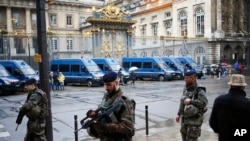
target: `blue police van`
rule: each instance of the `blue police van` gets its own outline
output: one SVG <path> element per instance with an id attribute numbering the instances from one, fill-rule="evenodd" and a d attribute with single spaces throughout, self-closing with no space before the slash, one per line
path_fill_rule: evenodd
<path id="1" fill-rule="evenodd" d="M 192 70 L 196 72 L 196 77 L 199 79 L 201 79 L 202 75 L 203 76 L 202 72 L 202 68 L 196 64 L 196 63 L 191 57 L 183 56 L 178 56 L 180 57 L 175 57 L 183 64 L 184 68 L 185 66 L 187 70 Z"/>
<path id="2" fill-rule="evenodd" d="M 13 94 L 17 91 L 19 90 L 20 85 L 20 81 L 16 78 L 11 75 L 1 64 L 0 67 L 0 95 L 7 94 Z"/>
<path id="3" fill-rule="evenodd" d="M 0 60 L 0 64 L 5 67 L 8 72 L 13 76 L 17 78 L 20 82 L 20 91 L 24 91 L 24 84 L 27 79 L 33 78 L 37 80 L 37 84 L 39 84 L 40 78 L 39 80 L 39 76 L 35 70 L 29 65 L 24 61 L 22 60 Z"/>
<path id="4" fill-rule="evenodd" d="M 63 58 L 61 59 L 55 59 L 51 60 L 50 65 L 50 70 L 54 72 L 58 72 L 58 71 L 62 72 L 65 77 L 65 82 L 64 80 L 65 85 L 69 84 L 73 84 L 86 85 L 90 87 L 96 85 L 94 86 L 99 86 L 103 85 L 103 79 L 102 79 L 104 74 L 103 72 L 92 59 L 80 58 Z"/>
<path id="5" fill-rule="evenodd" d="M 123 76 L 123 83 L 125 83 L 126 85 L 129 80 L 129 73 L 123 69 L 117 60 L 113 58 L 92 58 L 92 59 L 100 68 L 104 73 L 108 71 L 113 71 L 118 72 L 121 68 L 122 70 L 121 72 Z"/>
<path id="6" fill-rule="evenodd" d="M 161 57 L 164 62 L 171 68 L 179 74 L 181 75 L 177 75 L 176 79 L 178 79 L 183 80 L 184 78 L 184 66 L 174 57 L 170 57 L 164 56 L 166 57 Z"/>
<path id="7" fill-rule="evenodd" d="M 135 67 L 139 68 L 135 70 L 136 78 L 139 79 L 144 80 L 142 79 L 148 78 L 157 80 L 162 81 L 167 80 L 171 80 L 175 78 L 177 74 L 177 73 L 168 66 L 167 65 L 161 58 L 157 57 L 124 57 L 122 60 L 122 64 L 123 68 L 128 72 L 131 67 Z"/>

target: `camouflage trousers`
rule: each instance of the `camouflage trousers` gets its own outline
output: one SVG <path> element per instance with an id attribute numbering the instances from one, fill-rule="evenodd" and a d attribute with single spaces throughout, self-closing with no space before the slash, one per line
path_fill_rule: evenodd
<path id="1" fill-rule="evenodd" d="M 201 134 L 201 128 L 200 126 L 188 125 L 182 125 L 180 130 L 182 137 L 182 141 L 197 141 Z"/>
<path id="2" fill-rule="evenodd" d="M 33 121 L 29 120 L 27 124 L 27 131 L 26 135 L 24 139 L 24 141 L 47 141 L 45 134 L 45 120 L 37 120 Z"/>

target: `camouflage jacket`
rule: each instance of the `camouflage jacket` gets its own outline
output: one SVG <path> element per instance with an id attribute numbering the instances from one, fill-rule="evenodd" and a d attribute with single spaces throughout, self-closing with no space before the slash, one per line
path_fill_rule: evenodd
<path id="1" fill-rule="evenodd" d="M 202 116 L 205 111 L 206 113 L 206 108 L 208 101 L 206 97 L 206 91 L 205 87 L 202 87 L 198 85 L 196 85 L 193 91 L 189 92 L 185 86 L 184 88 L 182 97 L 180 101 L 180 107 L 179 105 L 178 115 L 181 115 L 183 117 L 190 117 L 188 112 L 186 112 L 188 106 L 192 106 L 196 109 L 197 109 L 196 111 L 194 110 L 196 114 L 192 115 L 193 117 L 197 117 Z M 191 100 L 190 104 L 188 105 L 184 105 L 184 101 L 186 98 L 190 98 Z"/>
<path id="2" fill-rule="evenodd" d="M 46 117 L 48 114 L 48 104 L 46 94 L 41 90 L 36 88 L 34 91 L 29 92 L 26 100 L 24 105 L 20 108 L 20 111 L 24 111 L 29 119 L 34 119 L 32 120 L 39 118 L 41 119 Z"/>
<path id="3" fill-rule="evenodd" d="M 125 138 L 131 138 L 134 134 L 134 110 L 128 103 L 127 105 L 126 101 L 129 100 L 126 96 L 122 95 L 122 92 L 120 88 L 114 95 L 110 97 L 108 94 L 105 94 L 100 105 L 101 106 L 103 107 L 107 107 L 111 106 L 114 102 L 120 98 L 122 98 L 125 102 L 125 106 L 118 111 L 117 111 L 114 113 L 117 119 L 117 122 L 106 123 L 105 122 L 106 126 L 105 130 L 102 130 L 101 133 L 100 137 L 101 141 L 119 141 L 124 141 L 128 140 Z"/>

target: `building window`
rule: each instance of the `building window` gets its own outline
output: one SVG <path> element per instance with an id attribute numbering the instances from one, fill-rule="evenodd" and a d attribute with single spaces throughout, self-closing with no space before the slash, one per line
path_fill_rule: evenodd
<path id="1" fill-rule="evenodd" d="M 2 11 L 0 11 L 0 25 L 4 24 L 4 23 L 3 20 L 4 22 L 3 15 L 4 15 Z"/>
<path id="2" fill-rule="evenodd" d="M 56 25 L 57 23 L 57 18 L 56 14 L 51 14 L 50 17 L 50 25 Z"/>
<path id="3" fill-rule="evenodd" d="M 145 18 L 141 18 L 140 21 L 140 23 L 144 23 L 145 22 Z"/>
<path id="4" fill-rule="evenodd" d="M 16 53 L 19 54 L 24 54 L 25 52 L 25 47 L 23 45 L 22 38 L 17 37 L 15 38 L 14 39 L 14 45 L 16 49 Z"/>
<path id="5" fill-rule="evenodd" d="M 204 11 L 200 8 L 199 8 L 195 11 L 196 19 L 196 35 L 200 36 L 203 35 L 204 35 Z"/>
<path id="6" fill-rule="evenodd" d="M 67 41 L 67 50 L 73 50 L 73 39 L 72 38 L 68 38 Z"/>
<path id="7" fill-rule="evenodd" d="M 144 44 L 145 46 L 146 42 L 146 25 L 141 25 L 140 27 L 142 39 L 142 44 Z"/>
<path id="8" fill-rule="evenodd" d="M 36 14 L 32 14 L 32 24 L 33 26 L 37 26 L 37 18 Z"/>
<path id="9" fill-rule="evenodd" d="M 166 36 L 171 36 L 172 30 L 171 26 L 172 28 L 172 21 L 171 20 L 167 20 L 166 22 L 165 20 L 164 26 L 165 24 L 165 28 Z"/>
<path id="10" fill-rule="evenodd" d="M 181 36 L 186 36 L 188 31 L 187 30 L 187 15 L 185 11 L 181 11 L 179 15 L 179 27 L 180 25 L 179 29 L 180 27 Z"/>
<path id="11" fill-rule="evenodd" d="M 86 20 L 85 17 L 80 17 L 80 24 L 81 26 L 86 24 Z"/>
<path id="12" fill-rule="evenodd" d="M 58 50 L 58 39 L 56 38 L 52 38 L 51 42 L 52 41 L 51 43 L 53 44 L 51 44 L 52 48 L 52 50 Z"/>
<path id="13" fill-rule="evenodd" d="M 20 26 L 21 24 L 21 14 L 19 13 L 13 13 L 13 19 L 12 17 L 13 26 Z"/>
<path id="14" fill-rule="evenodd" d="M 66 25 L 72 25 L 72 16 L 71 15 L 67 15 L 66 20 L 67 24 L 66 22 Z"/>
<path id="15" fill-rule="evenodd" d="M 165 19 L 171 17 L 171 12 L 165 12 Z"/>

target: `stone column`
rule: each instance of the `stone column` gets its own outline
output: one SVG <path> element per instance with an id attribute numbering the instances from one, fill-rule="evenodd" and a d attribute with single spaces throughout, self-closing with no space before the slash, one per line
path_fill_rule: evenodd
<path id="1" fill-rule="evenodd" d="M 243 0 L 241 0 L 240 3 L 240 10 L 239 15 L 240 13 L 239 18 L 239 20 L 240 24 L 239 22 L 241 32 L 244 32 L 242 33 L 247 34 L 247 30 L 245 22 L 246 24 L 247 22 L 246 21 L 245 8 L 245 4 Z"/>
<path id="2" fill-rule="evenodd" d="M 16 55 L 16 48 L 14 46 L 14 40 L 13 36 L 10 35 L 13 34 L 14 30 L 13 29 L 12 18 L 12 14 L 11 14 L 12 12 L 10 7 L 6 7 L 6 11 L 7 23 L 7 27 L 8 37 L 9 35 L 8 39 L 9 45 L 10 59 L 12 55 Z"/>
<path id="3" fill-rule="evenodd" d="M 6 7 L 6 11 L 7 23 L 7 31 L 10 32 L 8 33 L 13 32 L 12 19 L 11 12 L 11 8 L 10 7 Z"/>
<path id="4" fill-rule="evenodd" d="M 216 7 L 217 15 L 216 19 L 217 25 L 217 29 L 214 34 L 215 38 L 224 38 L 225 36 L 225 34 L 223 30 L 222 29 L 222 10 L 221 1 L 223 0 L 217 0 L 217 9 Z"/>
<path id="5" fill-rule="evenodd" d="M 24 9 L 26 10 L 25 13 L 26 11 L 25 17 L 26 15 L 26 33 L 30 34 L 31 32 L 31 16 L 30 9 L 28 8 Z"/>
<path id="6" fill-rule="evenodd" d="M 233 31 L 233 10 L 234 12 L 233 8 L 234 10 L 233 0 L 229 0 L 228 3 L 229 3 L 228 6 L 229 6 L 228 9 L 228 31 L 229 33 L 233 33 L 234 29 Z"/>

